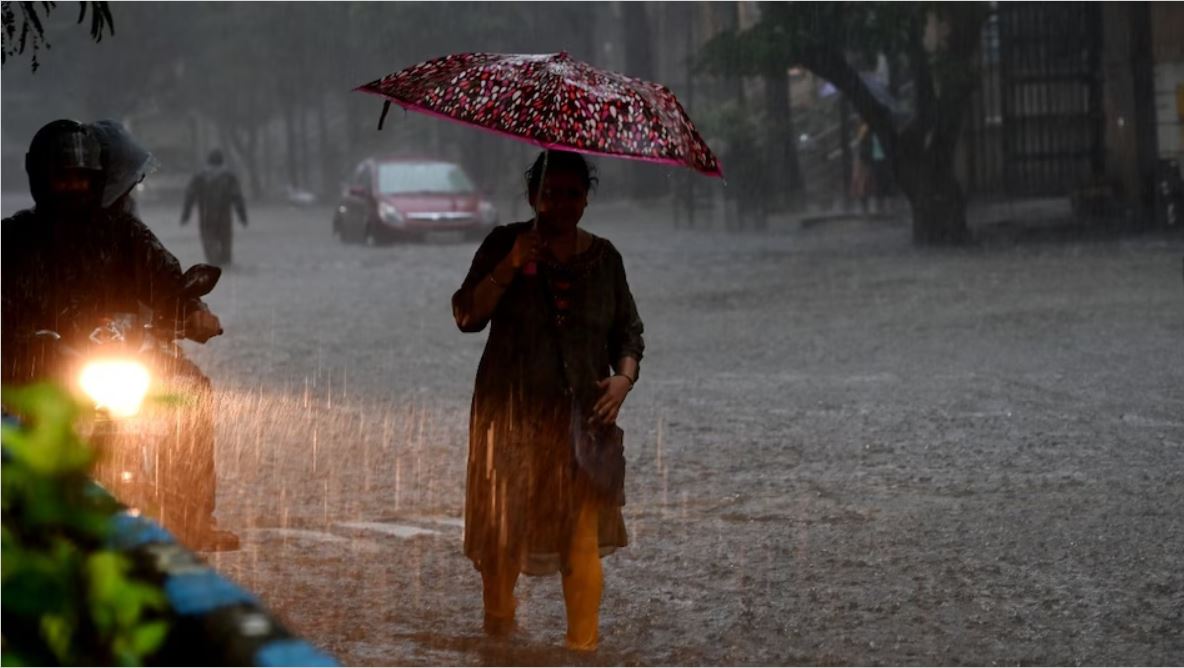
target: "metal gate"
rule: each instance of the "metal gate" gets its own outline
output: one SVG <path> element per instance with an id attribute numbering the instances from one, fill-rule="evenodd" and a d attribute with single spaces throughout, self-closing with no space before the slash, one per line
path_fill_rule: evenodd
<path id="1" fill-rule="evenodd" d="M 982 87 L 968 123 L 968 190 L 975 193 L 1014 196 L 1064 196 L 1103 172 L 1104 160 L 1101 54 L 1101 5 L 1088 2 L 999 2 L 984 30 L 982 49 Z"/>

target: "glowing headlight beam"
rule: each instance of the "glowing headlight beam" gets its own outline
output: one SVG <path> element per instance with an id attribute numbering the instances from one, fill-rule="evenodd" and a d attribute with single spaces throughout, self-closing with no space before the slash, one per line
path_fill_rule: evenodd
<path id="1" fill-rule="evenodd" d="M 141 363 L 128 360 L 96 360 L 86 364 L 81 372 L 79 380 L 83 390 L 95 403 L 97 407 L 105 409 L 115 417 L 129 417 L 138 413 L 149 386 L 150 376 L 147 368 Z"/>

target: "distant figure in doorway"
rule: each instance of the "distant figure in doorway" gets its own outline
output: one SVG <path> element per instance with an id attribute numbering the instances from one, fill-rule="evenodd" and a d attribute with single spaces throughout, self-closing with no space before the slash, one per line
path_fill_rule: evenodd
<path id="1" fill-rule="evenodd" d="M 216 266 L 226 266 L 232 263 L 232 243 L 233 239 L 231 206 L 237 211 L 240 222 L 245 227 L 249 224 L 238 178 L 225 166 L 223 153 L 215 148 L 208 155 L 207 168 L 194 176 L 187 187 L 180 225 L 187 224 L 194 202 L 198 206 L 199 228 L 207 261 Z"/>
<path id="2" fill-rule="evenodd" d="M 861 209 L 864 214 L 869 214 L 869 200 L 875 197 L 875 214 L 887 214 L 886 203 L 891 194 L 892 181 L 890 164 L 883 146 L 878 137 L 870 128 L 867 123 L 862 123 L 859 129 L 856 141 L 857 147 L 851 183 L 852 198 L 860 201 Z"/>

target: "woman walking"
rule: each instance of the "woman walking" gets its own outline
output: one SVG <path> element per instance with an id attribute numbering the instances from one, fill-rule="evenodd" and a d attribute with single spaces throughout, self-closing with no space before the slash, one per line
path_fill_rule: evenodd
<path id="1" fill-rule="evenodd" d="M 567 647 L 591 652 L 598 644 L 598 616 L 603 583 L 600 557 L 628 544 L 622 515 L 624 466 L 619 429 L 614 426 L 621 406 L 636 382 L 643 352 L 642 325 L 627 283 L 622 258 L 611 243 L 578 227 L 596 179 L 583 155 L 552 150 L 541 154 L 527 173 L 528 198 L 535 220 L 495 228 L 480 246 L 462 286 L 452 297 L 453 314 L 461 331 L 478 332 L 490 323 L 490 332 L 477 373 L 471 413 L 465 516 L 465 552 L 482 575 L 485 632 L 499 636 L 514 629 L 514 587 L 520 573 L 539 576 L 560 571 L 567 616 Z"/>

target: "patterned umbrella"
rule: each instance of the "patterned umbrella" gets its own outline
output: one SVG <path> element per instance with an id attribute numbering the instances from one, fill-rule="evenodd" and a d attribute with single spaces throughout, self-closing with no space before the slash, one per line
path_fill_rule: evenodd
<path id="1" fill-rule="evenodd" d="M 561 54 L 527 55 L 464 53 L 426 61 L 354 89 L 387 98 L 384 115 L 391 102 L 412 110 L 438 116 L 510 136 L 546 148 L 686 166 L 708 175 L 722 177 L 719 163 L 672 92 L 664 86 L 596 68 Z"/>

